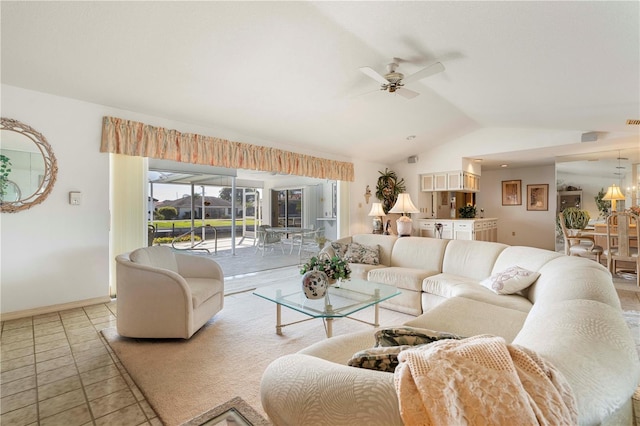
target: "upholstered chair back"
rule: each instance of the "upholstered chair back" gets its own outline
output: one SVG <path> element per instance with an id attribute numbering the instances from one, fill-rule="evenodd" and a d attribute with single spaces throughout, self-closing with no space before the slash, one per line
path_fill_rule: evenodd
<path id="1" fill-rule="evenodd" d="M 170 247 L 164 246 L 154 246 L 150 247 L 145 247 L 137 249 L 130 253 L 129 257 L 132 262 L 169 270 L 179 273 L 178 264 L 173 251 Z"/>

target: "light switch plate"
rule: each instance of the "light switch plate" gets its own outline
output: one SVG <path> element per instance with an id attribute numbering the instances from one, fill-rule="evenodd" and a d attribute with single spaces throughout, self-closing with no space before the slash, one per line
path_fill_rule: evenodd
<path id="1" fill-rule="evenodd" d="M 69 203 L 72 205 L 79 205 L 81 204 L 82 196 L 81 192 L 74 191 L 70 191 L 72 192 L 69 192 Z"/>

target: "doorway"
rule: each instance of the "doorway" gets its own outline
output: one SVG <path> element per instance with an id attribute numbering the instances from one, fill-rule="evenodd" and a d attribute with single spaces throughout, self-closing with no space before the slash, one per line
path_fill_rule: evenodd
<path id="1" fill-rule="evenodd" d="M 279 227 L 302 227 L 303 209 L 303 188 L 295 188 L 297 189 L 275 190 L 271 190 L 271 225 Z"/>

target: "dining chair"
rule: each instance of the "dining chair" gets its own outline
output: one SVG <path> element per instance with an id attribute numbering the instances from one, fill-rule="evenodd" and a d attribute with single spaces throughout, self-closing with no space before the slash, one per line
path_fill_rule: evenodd
<path id="1" fill-rule="evenodd" d="M 614 212 L 608 216 L 606 220 L 607 230 L 607 248 L 604 253 L 607 257 L 607 265 L 610 272 L 614 275 L 618 272 L 617 261 L 635 263 L 636 284 L 640 287 L 640 259 L 638 251 L 638 242 L 640 239 L 640 229 L 638 219 L 638 215 L 630 212 Z M 635 240 L 635 247 L 630 243 Z"/>
<path id="2" fill-rule="evenodd" d="M 284 246 L 282 240 L 282 234 L 276 232 L 270 231 L 270 226 L 266 225 L 260 225 L 256 231 L 257 239 L 256 252 L 261 251 L 263 256 L 268 249 L 272 250 L 278 245 L 281 249 L 284 255 Z"/>
<path id="3" fill-rule="evenodd" d="M 595 244 L 595 240 L 593 236 L 585 235 L 570 235 L 565 223 L 563 214 L 561 211 L 558 216 L 564 240 L 565 254 L 570 256 L 595 257 L 596 262 L 600 263 L 602 254 L 604 253 L 603 247 Z"/>

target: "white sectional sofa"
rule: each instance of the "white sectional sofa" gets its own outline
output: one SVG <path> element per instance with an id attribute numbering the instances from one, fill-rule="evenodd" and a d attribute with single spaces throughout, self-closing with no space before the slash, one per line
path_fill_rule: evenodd
<path id="1" fill-rule="evenodd" d="M 376 235 L 356 235 L 339 241 L 380 246 L 380 265 L 352 265 L 354 276 L 366 276 L 369 280 L 396 284 L 404 294 L 388 301 L 387 307 L 418 316 L 404 325 L 453 333 L 463 336 L 487 334 L 503 337 L 506 341 L 533 350 L 559 370 L 567 380 L 576 398 L 580 424 L 633 424 L 631 397 L 640 380 L 640 364 L 632 336 L 623 318 L 619 301 L 608 269 L 591 260 L 530 247 L 519 247 L 487 242 Z M 265 370 L 261 386 L 262 405 L 275 425 L 402 425 L 393 374 L 347 366 L 348 360 L 357 352 L 374 346 L 374 330 L 334 337 L 317 343 L 297 353 L 278 358 Z M 497 294 L 478 283 L 484 279 L 511 266 L 518 266 L 540 274 L 534 283 L 522 291 L 512 294 Z"/>

